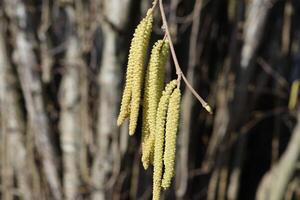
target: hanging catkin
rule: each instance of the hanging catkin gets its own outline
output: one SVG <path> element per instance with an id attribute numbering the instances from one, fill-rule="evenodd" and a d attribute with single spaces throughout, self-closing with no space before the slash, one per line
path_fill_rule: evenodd
<path id="1" fill-rule="evenodd" d="M 177 87 L 173 92 L 170 98 L 168 108 L 166 126 L 165 146 L 164 153 L 163 162 L 164 160 L 164 173 L 162 181 L 162 186 L 165 190 L 166 189 L 170 186 L 172 177 L 174 176 L 174 168 L 176 149 L 176 141 L 178 126 L 179 115 L 180 105 L 180 99 L 181 95 L 180 91 Z"/>
<path id="2" fill-rule="evenodd" d="M 122 98 L 120 112 L 118 118 L 117 123 L 119 127 L 130 114 L 130 130 L 129 132 L 131 135 L 134 134 L 138 115 L 140 99 L 140 95 L 142 86 L 145 57 L 151 33 L 153 20 L 152 9 L 149 9 L 145 18 L 139 24 L 136 29 L 132 40 L 130 49 L 129 53 L 127 69 L 125 86 Z"/>
<path id="3" fill-rule="evenodd" d="M 149 121 L 148 123 L 147 119 L 149 104 L 149 74 L 147 69 L 147 72 L 145 80 L 145 84 L 143 100 L 143 111 L 142 128 L 142 154 L 144 155 L 145 146 L 145 142 L 146 142 L 149 136 L 149 131 L 150 133 L 149 126 Z"/>
<path id="4" fill-rule="evenodd" d="M 132 97 L 130 109 L 130 117 L 129 130 L 129 134 L 132 135 L 135 133 L 135 129 L 136 129 L 139 110 L 140 104 L 141 93 L 143 84 L 143 79 L 144 69 L 145 57 L 146 55 L 152 28 L 152 24 L 153 20 L 152 10 L 150 9 L 148 12 L 146 17 L 142 21 L 140 25 L 141 27 L 140 33 L 138 30 L 136 36 L 138 41 L 140 41 L 138 46 L 136 48 L 136 52 L 133 56 L 135 57 L 134 60 L 132 80 Z"/>
<path id="5" fill-rule="evenodd" d="M 152 50 L 150 60 L 147 71 L 146 80 L 145 92 L 144 97 L 144 109 L 142 139 L 142 143 L 143 151 L 142 160 L 144 168 L 147 169 L 149 165 L 151 158 L 151 154 L 153 157 L 154 149 L 154 140 L 155 128 L 156 112 L 158 104 L 159 99 L 160 99 L 163 88 L 164 77 L 165 71 L 165 66 L 169 51 L 168 44 L 167 40 L 160 40 L 155 43 Z"/>
<path id="6" fill-rule="evenodd" d="M 129 55 L 128 65 L 126 75 L 126 80 L 124 89 L 122 97 L 120 112 L 117 121 L 117 125 L 120 126 L 129 115 L 130 111 L 131 92 L 132 86 L 132 68 L 133 70 L 132 64 L 132 60 Z M 134 52 L 132 50 L 132 48 L 134 41 L 132 41 L 132 45 L 130 49 L 130 52 Z"/>
<path id="7" fill-rule="evenodd" d="M 177 81 L 173 80 L 168 84 L 167 85 L 160 99 L 157 111 L 156 118 L 156 128 L 155 139 L 154 154 L 154 158 L 153 187 L 153 200 L 159 200 L 160 198 L 161 187 L 161 183 L 163 168 L 163 151 L 165 135 L 164 133 L 165 131 L 166 116 L 168 107 L 169 99 L 172 92 L 176 86 Z"/>

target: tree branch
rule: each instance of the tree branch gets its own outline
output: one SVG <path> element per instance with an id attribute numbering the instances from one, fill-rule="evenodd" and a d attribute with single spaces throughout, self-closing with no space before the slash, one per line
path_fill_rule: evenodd
<path id="1" fill-rule="evenodd" d="M 204 108 L 211 114 L 212 114 L 212 110 L 208 103 L 199 95 L 188 81 L 183 73 L 179 64 L 178 61 L 174 47 L 171 37 L 170 32 L 168 26 L 168 24 L 164 10 L 162 0 L 159 0 L 159 6 L 164 28 L 169 41 L 171 52 L 171 53 L 174 63 L 176 70 L 178 85 L 179 88 L 180 86 L 181 78 L 183 79 L 188 88 L 199 101 Z"/>

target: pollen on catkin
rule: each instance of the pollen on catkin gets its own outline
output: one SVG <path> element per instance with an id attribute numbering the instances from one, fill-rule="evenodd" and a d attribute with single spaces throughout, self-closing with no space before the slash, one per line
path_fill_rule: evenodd
<path id="1" fill-rule="evenodd" d="M 125 119 L 129 116 L 130 110 L 131 92 L 131 87 L 132 89 L 131 82 L 131 78 L 132 68 L 128 63 L 128 66 L 126 74 L 126 80 L 124 89 L 122 97 L 120 112 L 117 120 L 117 124 L 118 126 L 122 125 Z"/>
<path id="2" fill-rule="evenodd" d="M 160 199 L 161 187 L 161 183 L 163 168 L 163 153 L 165 134 L 165 129 L 166 117 L 169 101 L 170 96 L 172 92 L 176 86 L 177 81 L 173 80 L 168 84 L 167 85 L 160 99 L 159 104 L 157 109 L 156 120 L 156 131 L 155 135 L 154 156 L 154 161 L 153 166 L 154 164 L 153 181 L 153 200 L 158 200 Z"/>
<path id="3" fill-rule="evenodd" d="M 152 50 L 150 60 L 147 71 L 146 80 L 144 99 L 144 114 L 143 118 L 144 120 L 143 124 L 142 139 L 142 162 L 145 169 L 147 169 L 152 159 L 151 156 L 153 156 L 154 150 L 154 141 L 156 114 L 159 99 L 160 99 L 163 88 L 165 70 L 165 66 L 166 62 L 169 52 L 168 44 L 167 40 L 160 40 L 155 43 Z"/>
<path id="4" fill-rule="evenodd" d="M 148 87 L 149 81 L 148 82 L 149 76 L 149 75 L 148 73 L 146 74 L 144 90 L 143 103 L 143 111 L 142 128 L 142 154 L 144 151 L 145 147 L 145 143 L 148 138 L 149 134 L 149 124 L 147 120 L 148 111 L 149 103 L 149 85 Z"/>
<path id="5" fill-rule="evenodd" d="M 180 102 L 181 94 L 179 88 L 176 88 L 173 92 L 170 98 L 168 108 L 166 123 L 166 128 L 165 145 L 163 161 L 164 161 L 164 172 L 162 182 L 162 187 L 166 190 L 169 186 L 170 188 L 171 180 L 174 175 L 174 168 L 176 149 L 176 140 L 178 127 L 179 119 Z"/>
<path id="6" fill-rule="evenodd" d="M 150 37 L 152 29 L 153 17 L 152 13 L 152 9 L 149 9 L 145 18 L 141 21 L 136 30 L 134 35 L 134 39 L 136 39 L 136 43 L 134 43 L 133 50 L 132 54 L 130 54 L 130 58 L 131 56 L 133 61 L 132 68 L 132 81 L 131 85 L 132 89 L 131 93 L 130 115 L 129 130 L 129 134 L 134 135 L 137 124 L 139 110 L 140 104 L 141 94 L 143 83 L 143 78 L 145 58 Z"/>

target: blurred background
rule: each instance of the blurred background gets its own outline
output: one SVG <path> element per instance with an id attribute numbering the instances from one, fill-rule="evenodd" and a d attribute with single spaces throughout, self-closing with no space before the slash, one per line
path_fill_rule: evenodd
<path id="1" fill-rule="evenodd" d="M 152 199 L 152 167 L 144 172 L 140 159 L 140 124 L 134 137 L 128 137 L 128 126 L 117 127 L 116 122 L 124 81 L 129 45 L 135 28 L 152 4 L 151 0 L 0 0 L 0 199 L 7 200 L 22 199 L 26 200 L 61 199 L 71 200 L 90 199 L 94 200 L 125 199 Z M 179 62 L 187 78 L 199 94 L 207 100 L 214 110 L 214 115 L 209 115 L 182 83 L 182 98 L 180 128 L 177 141 L 176 174 L 171 188 L 163 193 L 162 199 L 253 200 L 300 199 L 300 121 L 298 94 L 300 82 L 300 1 L 296 0 L 164 0 L 164 5 Z M 164 36 L 159 8 L 155 10 L 154 26 L 150 44 Z M 169 58 L 166 81 L 176 78 L 173 64 Z"/>

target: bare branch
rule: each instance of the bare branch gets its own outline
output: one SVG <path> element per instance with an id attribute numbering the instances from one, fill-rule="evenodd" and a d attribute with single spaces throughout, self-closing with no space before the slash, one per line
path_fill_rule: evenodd
<path id="1" fill-rule="evenodd" d="M 196 92 L 192 86 L 188 81 L 182 71 L 178 62 L 178 61 L 174 47 L 170 33 L 167 20 L 165 14 L 163 5 L 162 0 L 159 0 L 159 5 L 162 18 L 165 30 L 170 44 L 170 47 L 172 56 L 176 70 L 178 85 L 179 88 L 181 79 L 182 78 L 186 84 L 188 88 L 199 101 L 201 103 L 202 107 L 206 109 L 210 114 L 212 114 L 212 110 L 208 103 Z"/>

